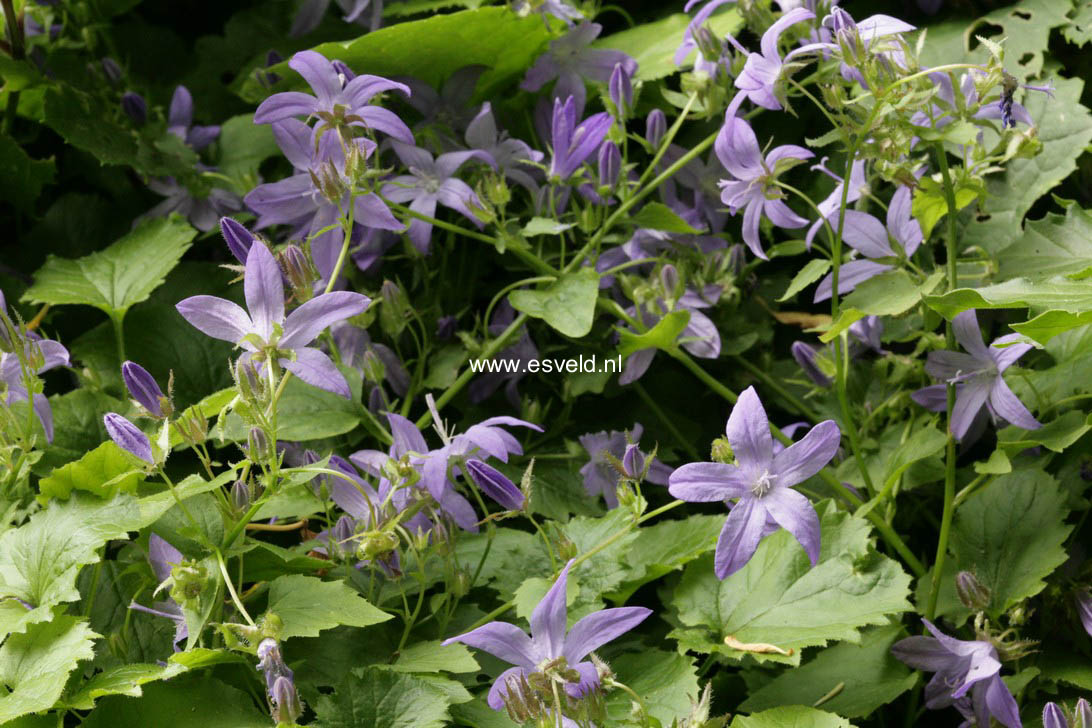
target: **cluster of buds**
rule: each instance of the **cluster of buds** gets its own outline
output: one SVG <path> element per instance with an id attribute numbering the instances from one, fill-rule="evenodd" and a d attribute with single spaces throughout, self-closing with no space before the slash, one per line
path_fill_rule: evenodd
<path id="1" fill-rule="evenodd" d="M 284 662 L 277 639 L 265 638 L 258 646 L 257 653 L 259 660 L 257 669 L 264 674 L 268 696 L 271 704 L 272 717 L 279 724 L 294 724 L 302 713 L 302 705 L 294 683 L 294 673 Z"/>
<path id="2" fill-rule="evenodd" d="M 556 723 L 558 713 L 581 725 L 599 725 L 605 717 L 605 710 L 600 689 L 594 689 L 578 700 L 573 699 L 564 688 L 581 682 L 581 673 L 569 666 L 565 657 L 559 657 L 543 662 L 535 672 L 528 673 L 521 671 L 506 681 L 505 707 L 511 720 L 521 724 L 533 723 L 537 725 L 551 726 Z M 604 664 L 596 660 L 597 665 Z"/>
<path id="3" fill-rule="evenodd" d="M 187 559 L 172 568 L 170 579 L 161 584 L 159 588 L 170 588 L 169 594 L 172 599 L 184 608 L 197 609 L 201 596 L 209 582 L 208 570 L 200 562 Z"/>
<path id="4" fill-rule="evenodd" d="M 295 245 L 288 245 L 277 256 L 281 268 L 292 290 L 293 298 L 299 303 L 304 303 L 312 297 L 314 292 L 314 283 L 319 280 L 320 276 L 309 256 L 302 249 Z"/>

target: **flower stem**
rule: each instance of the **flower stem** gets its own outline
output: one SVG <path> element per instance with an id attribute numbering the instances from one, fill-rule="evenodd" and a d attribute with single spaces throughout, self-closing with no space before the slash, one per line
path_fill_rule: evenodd
<path id="1" fill-rule="evenodd" d="M 215 551 L 216 558 L 227 589 L 234 604 L 249 626 L 253 627 L 255 624 L 245 607 L 240 600 L 237 594 L 229 574 L 222 554 L 218 548 Z"/>
<path id="2" fill-rule="evenodd" d="M 955 384 L 949 381 L 946 386 L 946 405 L 948 424 L 948 437 L 946 446 L 943 508 L 931 587 L 926 605 L 925 616 L 930 619 L 934 619 L 947 552 L 947 548 L 955 506 L 955 490 L 956 442 L 951 426 L 955 401 Z M 944 192 L 947 205 L 946 276 L 946 291 L 957 287 L 957 235 L 956 222 L 957 206 L 946 154 L 942 143 L 936 142 L 934 148 L 942 177 Z M 954 330 L 951 321 L 946 321 L 946 345 L 949 350 L 955 350 Z"/>

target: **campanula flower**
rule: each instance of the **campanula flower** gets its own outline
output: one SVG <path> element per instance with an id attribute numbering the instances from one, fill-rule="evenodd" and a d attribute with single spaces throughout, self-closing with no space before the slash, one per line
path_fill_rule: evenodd
<path id="1" fill-rule="evenodd" d="M 674 310 L 687 310 L 690 315 L 687 325 L 680 334 L 681 347 L 694 356 L 709 359 L 715 359 L 720 355 L 721 341 L 718 327 L 701 310 L 711 307 L 719 297 L 720 289 L 715 285 L 710 285 L 700 293 L 688 289 L 675 303 Z M 654 347 L 636 351 L 627 358 L 619 379 L 619 384 L 626 385 L 638 380 L 648 369 L 658 350 Z M 647 330 L 655 326 L 662 317 L 657 312 L 642 308 L 640 314 L 643 323 Z M 667 308 L 663 300 L 657 302 L 659 310 L 666 312 Z M 628 311 L 631 316 L 637 316 L 638 310 L 631 307 Z"/>
<path id="2" fill-rule="evenodd" d="M 811 169 L 823 172 L 835 180 L 837 184 L 830 194 L 816 206 L 820 212 L 820 216 L 809 228 L 805 238 L 806 247 L 809 251 L 815 235 L 823 225 L 826 220 L 833 228 L 837 226 L 838 212 L 841 207 L 844 181 L 842 177 L 831 171 L 826 165 L 828 157 L 824 157 L 819 164 L 813 165 Z M 850 184 L 846 199 L 847 205 L 857 201 L 867 188 L 867 181 L 865 177 L 865 160 L 856 160 L 852 166 Z"/>
<path id="3" fill-rule="evenodd" d="M 6 406 L 11 407 L 20 402 L 26 402 L 31 397 L 35 413 L 41 423 L 48 442 L 52 442 L 54 432 L 51 407 L 45 395 L 41 393 L 29 394 L 23 376 L 23 366 L 15 352 L 0 354 L 0 380 L 6 387 L 3 402 Z M 21 344 L 24 348 L 24 361 L 31 363 L 31 374 L 40 374 L 60 366 L 67 366 L 69 362 L 69 354 L 66 348 L 58 342 L 42 339 L 32 332 L 28 332 L 27 337 Z M 5 300 L 0 291 L 0 313 L 6 317 Z M 0 332 L 0 336 L 7 338 L 7 332 Z M 21 342 L 13 342 L 14 346 L 19 346 Z"/>
<path id="4" fill-rule="evenodd" d="M 870 214 L 861 211 L 846 209 L 842 234 L 845 242 L 864 256 L 865 260 L 852 260 L 841 264 L 839 274 L 839 295 L 846 295 L 862 282 L 894 267 L 889 263 L 878 262 L 874 259 L 893 260 L 900 257 L 911 258 L 923 241 L 921 226 L 911 213 L 912 193 L 909 187 L 900 185 L 891 200 L 886 217 L 886 227 Z M 818 284 L 813 300 L 817 303 L 830 298 L 832 294 L 832 276 L 828 275 Z M 896 241 L 900 249 L 893 249 L 890 240 Z"/>
<path id="5" fill-rule="evenodd" d="M 757 257 L 768 260 L 759 240 L 759 225 L 761 217 L 765 216 L 776 226 L 790 229 L 804 227 L 809 222 L 795 213 L 782 201 L 783 193 L 775 183 L 776 177 L 784 170 L 814 156 L 812 152 L 796 145 L 784 145 L 773 148 L 764 157 L 751 127 L 746 121 L 734 116 L 742 97 L 738 95 L 726 112 L 725 123 L 718 135 L 714 146 L 716 155 L 731 177 L 719 183 L 722 191 L 721 198 L 733 215 L 744 209 L 743 226 L 743 240 Z"/>
<path id="6" fill-rule="evenodd" d="M 164 405 L 168 403 L 168 399 L 164 395 L 158 384 L 149 372 L 137 363 L 131 361 L 127 361 L 122 364 L 121 370 L 123 381 L 132 398 L 153 417 L 160 418 L 164 417 Z"/>
<path id="7" fill-rule="evenodd" d="M 594 664 L 585 658 L 595 650 L 634 628 L 652 614 L 651 610 L 643 607 L 624 607 L 601 610 L 585 616 L 567 630 L 567 611 L 566 600 L 567 578 L 574 561 L 568 561 L 554 584 L 535 608 L 530 618 L 531 636 L 509 623 L 495 621 L 461 635 L 444 641 L 444 645 L 460 642 L 489 653 L 513 665 L 498 676 L 488 693 L 487 702 L 495 710 L 502 710 L 512 685 L 517 685 L 531 675 L 550 668 L 576 671 L 576 679 L 564 685 L 565 691 L 573 699 L 580 699 L 600 685 L 599 674 Z"/>
<path id="8" fill-rule="evenodd" d="M 198 152 L 206 147 L 220 135 L 220 125 L 206 126 L 197 126 L 192 124 L 193 110 L 193 99 L 186 86 L 178 85 L 175 90 L 169 107 L 167 131 L 176 136 L 193 149 Z"/>
<path id="9" fill-rule="evenodd" d="M 974 716 L 979 726 L 990 726 L 992 717 L 1008 728 L 1020 728 L 1021 724 L 1018 706 L 1000 676 L 1001 663 L 995 648 L 991 643 L 983 641 L 964 641 L 953 638 L 939 631 L 930 621 L 923 618 L 923 622 L 934 637 L 912 636 L 899 641 L 892 646 L 892 652 L 898 659 L 911 667 L 936 673 L 925 688 L 926 707 L 935 710 L 951 706 L 970 693 Z"/>
<path id="10" fill-rule="evenodd" d="M 409 96 L 411 92 L 406 85 L 377 76 L 365 74 L 350 77 L 342 63 L 341 70 L 332 62 L 317 52 L 308 50 L 296 53 L 289 62 L 289 66 L 300 74 L 315 92 L 314 96 L 300 92 L 283 92 L 271 95 L 260 104 L 254 114 L 254 123 L 265 124 L 300 116 L 318 116 L 323 123 L 335 126 L 341 123 L 380 131 L 395 139 L 412 144 L 413 136 L 408 127 L 391 111 L 368 103 L 376 94 L 395 90 Z"/>
<path id="11" fill-rule="evenodd" d="M 108 435 L 117 446 L 149 464 L 155 465 L 155 460 L 149 438 L 143 432 L 127 419 L 119 414 L 111 412 L 104 415 L 104 425 Z"/>
<path id="12" fill-rule="evenodd" d="M 189 188 L 181 184 L 172 176 L 160 178 L 152 178 L 147 181 L 148 188 L 165 199 L 142 215 L 134 220 L 134 225 L 146 219 L 170 216 L 171 213 L 177 213 L 185 218 L 195 227 L 204 232 L 214 229 L 220 217 L 242 209 L 242 202 L 236 194 L 226 189 L 217 187 L 211 188 L 205 196 L 198 196 Z M 199 163 L 197 169 L 202 172 L 213 171 L 211 167 Z"/>
<path id="13" fill-rule="evenodd" d="M 543 22 L 548 24 L 548 17 L 555 17 L 570 26 L 574 21 L 581 20 L 585 17 L 580 11 L 561 0 L 514 0 L 512 7 L 515 12 L 521 16 L 534 12 L 540 13 Z"/>
<path id="14" fill-rule="evenodd" d="M 936 379 L 956 384 L 956 397 L 950 427 L 957 440 L 964 438 L 976 416 L 985 406 L 995 421 L 1002 419 L 1025 430 L 1038 429 L 1041 425 L 1015 395 L 1004 381 L 1003 372 L 1031 348 L 1031 344 L 1009 343 L 1021 338 L 1016 334 L 1002 336 L 987 347 L 984 343 L 977 320 L 976 312 L 972 309 L 961 313 L 952 320 L 955 337 L 967 353 L 951 351 L 935 351 L 928 354 L 925 371 Z M 945 383 L 927 387 L 912 394 L 914 400 L 928 409 L 939 411 L 946 407 Z"/>
<path id="15" fill-rule="evenodd" d="M 591 459 L 579 470 L 583 478 L 585 491 L 592 497 L 603 496 L 609 509 L 618 506 L 617 485 L 621 475 L 614 463 L 620 463 L 625 467 L 624 459 L 628 455 L 634 465 L 626 471 L 626 476 L 636 478 L 644 468 L 645 454 L 631 451 L 629 445 L 639 443 L 643 430 L 641 423 L 635 423 L 631 430 L 590 433 L 580 436 L 579 441 Z M 672 469 L 654 458 L 649 465 L 645 480 L 658 485 L 667 485 Z"/>
<path id="16" fill-rule="evenodd" d="M 466 461 L 466 469 L 467 473 L 481 491 L 503 507 L 509 510 L 519 510 L 523 508 L 525 498 L 521 490 L 505 475 L 480 459 L 471 458 Z"/>
<path id="17" fill-rule="evenodd" d="M 559 101 L 572 96 L 576 101 L 576 105 L 582 109 L 586 100 L 585 79 L 602 82 L 608 82 L 615 66 L 619 63 L 631 77 L 637 72 L 637 62 L 625 53 L 615 50 L 590 48 L 590 44 L 598 37 L 603 28 L 599 24 L 584 22 L 574 27 L 565 35 L 550 42 L 549 50 L 538 58 L 529 70 L 520 86 L 524 90 L 534 92 L 540 89 L 551 80 L 557 79 L 552 96 Z"/>
<path id="18" fill-rule="evenodd" d="M 678 66 L 682 66 L 692 51 L 698 49 L 698 56 L 693 67 L 695 71 L 704 72 L 711 76 L 715 76 L 721 66 L 719 57 L 715 63 L 714 59 L 706 58 L 701 49 L 699 38 L 704 29 L 704 24 L 718 8 L 735 0 L 711 0 L 692 18 L 683 34 L 683 41 L 677 49 L 674 56 L 674 63 Z M 690 0 L 684 7 L 684 12 L 688 12 L 702 0 Z"/>
<path id="19" fill-rule="evenodd" d="M 792 25 L 815 17 L 814 13 L 804 8 L 797 8 L 785 14 L 776 21 L 764 32 L 760 42 L 761 53 L 750 53 L 729 35 L 728 40 L 742 53 L 747 57 L 744 67 L 735 81 L 735 86 L 755 104 L 771 110 L 779 110 L 783 108 L 777 94 L 777 88 L 784 62 L 777 47 L 781 36 Z"/>
<path id="20" fill-rule="evenodd" d="M 1054 702 L 1049 702 L 1044 706 L 1043 715 L 1043 728 L 1092 728 L 1092 707 L 1085 698 L 1080 698 L 1071 713 L 1068 713 Z"/>
<path id="21" fill-rule="evenodd" d="M 168 542 L 153 532 L 149 536 L 148 559 L 158 584 L 162 584 L 171 578 L 172 567 L 181 564 L 183 560 L 182 554 Z M 168 619 L 175 623 L 173 645 L 176 652 L 180 650 L 179 644 L 188 637 L 188 627 L 181 607 L 171 596 L 162 601 L 155 602 L 150 609 L 133 601 L 128 608 Z"/>
<path id="22" fill-rule="evenodd" d="M 338 4 L 344 13 L 343 20 L 347 23 L 354 23 L 366 27 L 370 30 L 374 30 L 381 26 L 384 0 L 336 0 Z M 308 34 L 318 28 L 330 5 L 330 0 L 304 0 L 295 16 L 289 33 L 289 37 L 297 37 Z M 364 14 L 370 7 L 371 13 Z"/>
<path id="23" fill-rule="evenodd" d="M 307 345 L 332 324 L 363 312 L 371 301 L 359 293 L 340 291 L 321 294 L 309 300 L 286 316 L 282 273 L 272 254 L 263 243 L 255 240 L 247 256 L 244 278 L 244 291 L 249 313 L 231 301 L 207 295 L 190 297 L 178 303 L 175 308 L 190 324 L 211 337 L 227 341 L 243 348 L 247 355 L 275 356 L 280 365 L 309 384 L 345 397 L 351 396 L 348 384 L 326 354 Z"/>
<path id="24" fill-rule="evenodd" d="M 818 473 L 834 456 L 840 443 L 840 431 L 833 419 L 816 424 L 800 441 L 776 452 L 766 413 L 753 387 L 749 387 L 740 394 L 727 422 L 726 435 L 736 459 L 735 465 L 713 462 L 691 463 L 675 470 L 669 478 L 669 493 L 678 499 L 694 502 L 736 501 L 720 534 L 715 553 L 715 574 L 723 579 L 742 568 L 750 560 L 762 539 L 782 527 L 789 531 L 803 547 L 813 566 L 818 562 L 820 543 L 820 526 L 818 517 L 808 498 L 792 488 Z"/>
<path id="25" fill-rule="evenodd" d="M 600 145 L 606 137 L 612 123 L 610 115 L 605 112 L 596 113 L 577 124 L 577 103 L 573 96 L 569 96 L 563 103 L 559 98 L 554 100 L 550 138 L 552 155 L 547 173 L 550 179 L 563 181 L 569 179 L 591 155 L 597 152 Z"/>
<path id="26" fill-rule="evenodd" d="M 469 124 L 475 117 L 475 107 L 471 105 L 478 80 L 487 69 L 484 65 L 476 64 L 459 68 L 449 76 L 438 91 L 425 82 L 409 77 L 397 79 L 407 85 L 412 93 L 406 102 L 423 116 L 422 121 L 417 126 L 439 126 L 446 132 L 450 132 L 456 135 L 463 133 Z"/>
<path id="27" fill-rule="evenodd" d="M 392 149 L 410 173 L 391 178 L 382 188 L 383 196 L 396 203 L 409 203 L 409 209 L 426 216 L 434 217 L 438 203 L 460 213 L 480 229 L 485 225 L 473 212 L 473 208 L 482 208 L 481 202 L 469 185 L 454 176 L 457 170 L 472 158 L 491 165 L 495 163 L 485 152 L 474 150 L 444 153 L 435 158 L 427 150 L 397 141 L 391 141 Z M 432 223 L 415 218 L 410 221 L 407 234 L 420 254 L 429 254 Z"/>
<path id="28" fill-rule="evenodd" d="M 489 102 L 485 102 L 480 110 L 467 127 L 465 138 L 467 145 L 472 149 L 480 150 L 489 156 L 494 162 L 498 171 L 507 178 L 527 189 L 533 195 L 537 193 L 538 186 L 533 175 L 535 171 L 527 162 L 541 163 L 545 155 L 541 152 L 533 149 L 523 141 L 508 137 L 507 132 L 499 131 Z"/>

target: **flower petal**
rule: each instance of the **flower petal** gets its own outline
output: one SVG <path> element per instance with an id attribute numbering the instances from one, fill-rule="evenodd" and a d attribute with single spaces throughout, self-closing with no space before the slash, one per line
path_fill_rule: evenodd
<path id="1" fill-rule="evenodd" d="M 951 320 L 956 339 L 965 350 L 976 358 L 988 363 L 992 360 L 984 343 L 977 319 L 976 312 L 973 308 L 960 313 Z"/>
<path id="2" fill-rule="evenodd" d="M 969 429 L 975 417 L 986 402 L 992 390 L 992 382 L 988 379 L 976 378 L 959 387 L 950 425 L 951 432 L 955 435 L 957 440 L 962 440 Z"/>
<path id="3" fill-rule="evenodd" d="M 328 326 L 361 313 L 368 307 L 371 299 L 361 294 L 344 291 L 337 291 L 322 294 L 308 301 L 289 314 L 284 324 L 284 333 L 280 341 L 280 348 L 289 349 L 305 346 L 315 339 Z"/>
<path id="4" fill-rule="evenodd" d="M 789 531 L 803 547 L 814 567 L 817 563 L 820 551 L 820 524 L 819 519 L 811 503 L 806 496 L 792 489 L 778 485 L 773 488 L 761 501 L 769 514 L 779 525 Z M 826 423 L 821 423 L 813 431 Z"/>
<path id="5" fill-rule="evenodd" d="M 776 484 L 778 488 L 794 486 L 819 472 L 836 454 L 840 441 L 841 434 L 837 424 L 832 420 L 826 420 L 816 425 L 798 442 L 792 444 L 773 457 L 771 475 L 776 475 Z"/>
<path id="6" fill-rule="evenodd" d="M 998 376 L 995 381 L 989 395 L 989 405 L 995 413 L 1011 424 L 1027 430 L 1033 430 L 1042 427 L 1041 423 L 1037 421 L 1020 399 L 1012 392 L 1002 377 Z"/>
<path id="7" fill-rule="evenodd" d="M 253 330 L 253 325 L 247 313 L 235 303 L 213 296 L 201 295 L 187 298 L 176 304 L 176 310 L 193 326 L 209 336 L 236 344 Z"/>
<path id="8" fill-rule="evenodd" d="M 289 60 L 288 65 L 299 73 L 315 92 L 321 108 L 331 110 L 335 99 L 342 91 L 342 85 L 337 73 L 330 60 L 317 52 L 308 50 L 298 52 Z"/>
<path id="9" fill-rule="evenodd" d="M 570 665 L 580 662 L 588 654 L 634 628 L 652 614 L 652 610 L 642 607 L 622 607 L 603 610 L 587 615 L 573 625 L 564 641 L 563 655 Z"/>
<path id="10" fill-rule="evenodd" d="M 699 462 L 684 465 L 674 470 L 668 480 L 669 492 L 675 498 L 690 502 L 714 502 L 742 496 L 749 490 L 751 482 L 739 468 L 733 465 L 709 462 Z"/>
<path id="11" fill-rule="evenodd" d="M 530 618 L 532 637 L 536 650 L 536 659 L 543 659 L 561 657 L 564 649 L 567 617 L 567 577 L 574 560 L 570 560 L 562 570 L 554 584 L 534 609 Z"/>
<path id="12" fill-rule="evenodd" d="M 765 470 L 770 467 L 773 457 L 773 448 L 768 419 L 762 404 L 754 388 L 751 386 L 742 392 L 733 408 L 726 425 L 726 435 L 741 469 L 749 477 L 753 471 Z"/>
<path id="13" fill-rule="evenodd" d="M 460 642 L 489 653 L 511 664 L 533 670 L 535 666 L 535 655 L 531 638 L 516 626 L 508 623 L 494 621 L 465 634 L 447 639 L 442 644 L 446 646 L 454 642 Z"/>
<path id="14" fill-rule="evenodd" d="M 723 579 L 742 568 L 752 557 L 762 537 L 766 519 L 766 511 L 755 498 L 745 497 L 740 500 L 730 513 L 723 526 L 717 543 L 715 557 L 715 573 L 718 578 Z"/>
<path id="15" fill-rule="evenodd" d="M 296 360 L 280 359 L 279 364 L 308 384 L 346 398 L 351 398 L 351 391 L 347 382 L 344 377 L 327 355 L 319 350 L 307 347 L 294 349 Z"/>
<path id="16" fill-rule="evenodd" d="M 316 112 L 319 108 L 317 99 L 313 96 L 300 92 L 282 92 L 271 95 L 260 103 L 255 112 L 253 119 L 255 124 L 261 124 L 270 123 L 298 116 L 308 116 Z"/>
<path id="17" fill-rule="evenodd" d="M 846 243 L 866 256 L 872 258 L 879 258 L 895 255 L 889 243 L 887 230 L 880 221 L 870 214 L 854 210 L 846 210 L 843 228 L 843 238 Z M 837 220 L 836 215 L 832 221 L 832 227 L 837 227 Z"/>
<path id="18" fill-rule="evenodd" d="M 255 332 L 266 342 L 271 341 L 274 324 L 282 324 L 284 320 L 284 292 L 281 269 L 264 243 L 255 242 L 248 253 L 244 279 L 244 287 L 245 297 Z"/>

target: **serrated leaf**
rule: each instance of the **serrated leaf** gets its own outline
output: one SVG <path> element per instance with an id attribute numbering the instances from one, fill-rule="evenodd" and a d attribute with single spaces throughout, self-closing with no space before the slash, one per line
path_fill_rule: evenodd
<path id="1" fill-rule="evenodd" d="M 696 670 L 691 657 L 659 650 L 646 650 L 639 653 L 626 653 L 610 661 L 610 666 L 617 676 L 618 680 L 640 695 L 649 714 L 665 726 L 670 726 L 688 717 L 700 693 Z M 622 690 L 616 690 L 607 698 L 607 712 L 612 724 L 622 725 L 631 712 L 632 698 Z"/>
<path id="2" fill-rule="evenodd" d="M 0 649 L 0 684 L 6 685 L 10 691 L 0 697 L 0 724 L 4 724 L 22 715 L 49 710 L 61 696 L 67 676 L 76 668 L 79 661 L 93 659 L 93 639 L 99 636 L 91 630 L 87 623 L 63 614 L 50 622 L 31 625 L 26 632 L 9 636 Z"/>
<path id="3" fill-rule="evenodd" d="M 171 663 L 165 666 L 154 664 L 138 664 L 121 665 L 96 675 L 82 685 L 78 692 L 63 701 L 65 706 L 72 709 L 85 710 L 93 709 L 96 699 L 110 695 L 123 695 L 133 697 L 139 697 L 143 694 L 141 686 L 150 682 L 168 679 L 185 671 L 186 667 L 177 663 Z"/>
<path id="4" fill-rule="evenodd" d="M 1083 315 L 1092 310 L 1092 280 L 1075 281 L 1064 277 L 1058 276 L 1036 281 L 1021 277 L 981 288 L 960 288 L 941 295 L 926 296 L 925 300 L 928 305 L 946 318 L 951 319 L 963 311 L 971 309 L 996 308 L 1027 308 L 1031 307 L 1064 311 Z"/>
<path id="5" fill-rule="evenodd" d="M 21 300 L 35 303 L 92 305 L 112 316 L 122 315 L 133 305 L 147 299 L 190 246 L 196 231 L 178 215 L 167 218 L 148 219 L 104 250 L 73 260 L 49 256 L 45 264 L 35 274 L 35 282 L 24 294 Z"/>
<path id="6" fill-rule="evenodd" d="M 278 615 L 284 625 L 280 633 L 281 640 L 293 637 L 316 637 L 322 630 L 342 625 L 365 627 L 389 620 L 393 616 L 378 609 L 343 582 L 330 582 L 308 576 L 295 574 L 278 577 L 270 584 L 268 612 Z"/>
<path id="7" fill-rule="evenodd" d="M 101 498 L 110 499 L 120 492 L 133 494 L 142 479 L 142 472 L 134 468 L 132 461 L 113 441 L 107 441 L 77 460 L 54 470 L 49 476 L 40 480 L 38 500 L 44 504 L 51 498 L 67 499 L 74 489 L 89 492 Z"/>
<path id="8" fill-rule="evenodd" d="M 569 223 L 561 223 L 554 219 L 539 217 L 534 217 L 521 228 L 521 234 L 528 237 L 540 235 L 557 235 L 575 226 L 575 224 Z"/>
<path id="9" fill-rule="evenodd" d="M 823 708 L 849 718 L 865 717 L 914 686 L 917 678 L 914 673 L 890 654 L 890 647 L 905 633 L 899 624 L 868 629 L 863 632 L 860 644 L 842 643 L 822 650 L 800 667 L 785 672 L 750 695 L 739 707 L 744 711 L 761 711 L 781 705 L 812 705 L 830 693 L 835 695 L 823 703 Z"/>
<path id="10" fill-rule="evenodd" d="M 151 726 L 169 726 L 173 728 L 269 728 L 272 722 L 268 714 L 255 708 L 253 699 L 246 693 L 210 676 L 178 676 L 167 683 L 155 682 L 147 684 L 139 698 L 118 695 L 103 697 L 82 724 L 83 728 L 147 728 Z"/>
<path id="11" fill-rule="evenodd" d="M 1067 41 L 1078 46 L 1082 46 L 1092 41 L 1092 2 L 1077 3 L 1077 9 L 1069 19 L 1069 23 L 1063 27 L 1062 32 Z"/>
<path id="12" fill-rule="evenodd" d="M 817 281 L 831 268 L 831 260 L 823 258 L 817 258 L 809 261 L 794 277 L 787 290 L 777 301 L 782 302 L 791 298 L 808 286 Z"/>
<path id="13" fill-rule="evenodd" d="M 1065 216 L 1050 212 L 1042 219 L 1027 222 L 1022 235 L 998 254 L 999 273 L 998 280 L 1020 277 L 1035 278 L 1078 273 L 1092 267 L 1092 214 L 1072 202 L 1066 206 Z"/>
<path id="14" fill-rule="evenodd" d="M 690 318 L 690 311 L 682 309 L 671 312 L 662 317 L 651 329 L 641 334 L 637 334 L 625 328 L 619 328 L 619 342 L 618 351 L 621 356 L 626 357 L 637 351 L 650 348 L 664 350 L 670 350 L 688 325 Z"/>
<path id="15" fill-rule="evenodd" d="M 723 517 L 710 515 L 692 515 L 683 520 L 664 521 L 646 528 L 639 528 L 632 544 L 627 562 L 629 568 L 624 583 L 615 591 L 607 595 L 614 603 L 623 603 L 636 589 L 681 567 L 713 549 L 723 524 Z"/>
<path id="16" fill-rule="evenodd" d="M 899 315 L 907 312 L 915 306 L 940 283 L 944 271 L 938 270 L 919 285 L 904 270 L 894 270 L 880 274 L 861 283 L 848 295 L 843 299 L 841 311 L 838 318 L 819 339 L 825 343 L 831 341 L 854 322 L 868 315 Z"/>
<path id="17" fill-rule="evenodd" d="M 231 117 L 222 124 L 219 139 L 220 157 L 218 166 L 220 173 L 235 181 L 237 192 L 245 194 L 259 184 L 258 170 L 263 161 L 280 154 L 280 150 L 275 141 L 271 126 L 267 124 L 254 124 L 252 113 Z"/>
<path id="18" fill-rule="evenodd" d="M 630 217 L 630 221 L 638 228 L 645 228 L 674 233 L 689 234 L 699 234 L 703 232 L 691 226 L 669 207 L 660 202 L 650 202 L 642 207 L 638 212 Z"/>
<path id="19" fill-rule="evenodd" d="M 442 728 L 447 725 L 449 718 L 448 709 L 450 702 L 446 693 L 435 685 L 415 676 L 397 673 L 377 667 L 371 667 L 361 670 L 353 670 L 335 689 L 334 695 L 322 695 L 314 706 L 316 717 L 315 725 L 321 728 L 358 728 L 365 725 L 371 728 Z"/>
<path id="20" fill-rule="evenodd" d="M 588 334 L 591 330 L 599 287 L 599 275 L 591 267 L 585 267 L 571 273 L 565 274 L 544 290 L 519 290 L 509 293 L 509 301 L 513 308 L 535 318 L 541 319 L 565 336 L 579 338 Z"/>
<path id="21" fill-rule="evenodd" d="M 764 539 L 747 565 L 722 581 L 714 575 L 711 554 L 689 563 L 670 602 L 684 628 L 671 633 L 687 647 L 742 658 L 746 653 L 756 660 L 799 664 L 801 649 L 838 640 L 858 641 L 861 627 L 886 623 L 887 617 L 908 610 L 909 576 L 892 560 L 875 552 L 870 543 L 870 530 L 866 521 L 836 510 L 831 501 L 818 504 L 821 526 L 821 548 L 818 564 L 812 567 L 803 549 L 787 531 L 781 530 Z M 727 646 L 723 640 L 730 636 L 740 643 L 773 645 L 792 655 L 769 652 L 744 652 Z"/>
<path id="22" fill-rule="evenodd" d="M 32 212 L 43 187 L 52 182 L 55 174 L 55 164 L 52 158 L 41 160 L 32 159 L 8 134 L 0 134 L 0 197 L 24 212 Z"/>
<path id="23" fill-rule="evenodd" d="M 837 715 L 813 708 L 802 706 L 782 706 L 747 716 L 737 715 L 733 720 L 729 728 L 854 728 L 848 720 Z"/>
<path id="24" fill-rule="evenodd" d="M 454 643 L 443 646 L 440 641 L 429 641 L 414 644 L 401 651 L 397 659 L 389 668 L 397 672 L 417 673 L 438 672 L 465 673 L 476 672 L 481 668 L 466 646 L 461 643 Z"/>
<path id="25" fill-rule="evenodd" d="M 68 143 L 91 154 L 103 164 L 129 164 L 135 162 L 138 152 L 136 137 L 132 131 L 114 122 L 99 98 L 76 90 L 66 84 L 57 84 L 44 94 L 44 121 L 51 127 Z"/>
<path id="26" fill-rule="evenodd" d="M 600 597 L 615 590 L 626 579 L 629 549 L 637 536 L 635 530 L 630 530 L 619 537 L 609 546 L 598 552 L 595 558 L 583 562 L 571 571 L 571 575 L 581 586 L 580 601 L 586 604 L 593 603 L 597 606 L 601 605 Z M 601 518 L 576 517 L 559 528 L 576 548 L 576 553 L 585 553 L 625 529 L 631 516 L 624 508 L 616 508 Z"/>
<path id="27" fill-rule="evenodd" d="M 1042 446 L 1054 452 L 1061 452 L 1076 442 L 1092 429 L 1092 425 L 1088 421 L 1092 417 L 1081 411 L 1074 410 L 1066 413 L 1036 430 L 1026 430 L 1013 426 L 1006 427 L 998 433 L 998 448 L 1003 448 L 1009 452 L 1018 453 L 1033 447 Z"/>

